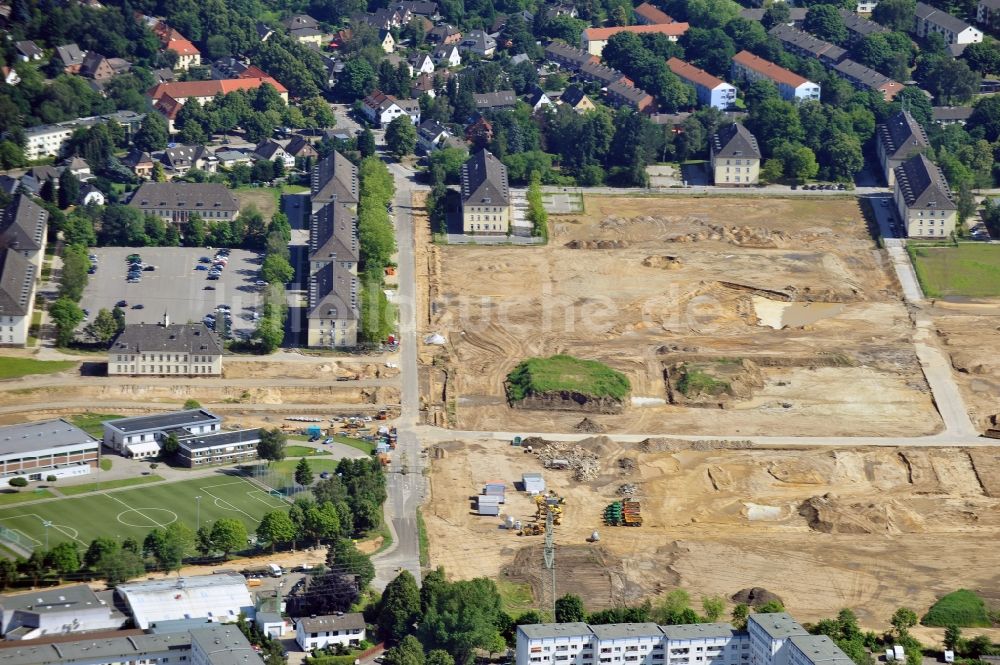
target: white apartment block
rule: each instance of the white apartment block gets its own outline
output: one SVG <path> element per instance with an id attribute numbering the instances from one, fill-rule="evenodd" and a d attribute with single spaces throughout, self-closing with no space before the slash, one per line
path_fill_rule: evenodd
<path id="1" fill-rule="evenodd" d="M 825 636 L 812 636 L 786 613 L 751 614 L 746 631 L 738 631 L 727 623 L 712 623 L 663 626 L 652 623 L 593 625 L 577 623 L 524 625 L 517 628 L 516 665 L 850 665 L 846 655 Z"/>
<path id="2" fill-rule="evenodd" d="M 36 160 L 51 156 L 58 156 L 76 129 L 88 127 L 113 120 L 124 126 L 129 135 L 141 125 L 144 115 L 126 110 L 111 114 L 81 118 L 53 124 L 32 127 L 25 129 L 26 140 L 25 155 L 28 160 Z"/>
<path id="3" fill-rule="evenodd" d="M 936 33 L 941 35 L 946 45 L 957 45 L 983 42 L 983 33 L 953 15 L 921 2 L 917 2 L 915 10 L 916 25 L 915 30 L 918 37 L 926 37 L 930 34 Z"/>
<path id="4" fill-rule="evenodd" d="M 821 88 L 819 84 L 812 82 L 797 74 L 744 50 L 732 57 L 731 75 L 734 80 L 740 79 L 752 82 L 763 79 L 773 82 L 778 89 L 780 97 L 786 101 L 819 101 L 821 93 Z"/>
<path id="5" fill-rule="evenodd" d="M 869 14 L 873 12 L 875 7 L 878 5 L 878 0 L 858 0 L 856 4 L 856 13 L 861 14 Z"/>

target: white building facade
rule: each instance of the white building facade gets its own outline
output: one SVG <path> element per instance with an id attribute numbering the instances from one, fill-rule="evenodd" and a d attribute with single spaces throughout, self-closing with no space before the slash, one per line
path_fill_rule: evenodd
<path id="1" fill-rule="evenodd" d="M 345 647 L 357 646 L 366 636 L 366 626 L 364 618 L 360 613 L 348 613 L 348 614 L 307 617 L 299 619 L 296 625 L 296 641 L 303 650 L 308 651 L 339 645 Z"/>

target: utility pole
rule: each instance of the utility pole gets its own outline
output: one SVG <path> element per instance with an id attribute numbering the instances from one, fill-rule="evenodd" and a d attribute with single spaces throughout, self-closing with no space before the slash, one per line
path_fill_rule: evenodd
<path id="1" fill-rule="evenodd" d="M 202 497 L 198 494 L 195 498 L 197 503 L 197 525 L 196 529 L 200 531 L 200 501 Z"/>
<path id="2" fill-rule="evenodd" d="M 546 503 L 546 519 L 545 536 L 543 554 L 543 559 L 544 567 L 550 571 L 550 577 L 551 581 L 550 585 L 553 617 L 553 621 L 555 616 L 556 592 L 555 548 L 554 543 L 553 522 L 554 522 L 552 506 Z"/>

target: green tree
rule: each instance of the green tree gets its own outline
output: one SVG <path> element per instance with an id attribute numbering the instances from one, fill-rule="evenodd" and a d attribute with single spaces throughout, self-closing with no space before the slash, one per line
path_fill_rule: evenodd
<path id="1" fill-rule="evenodd" d="M 945 628 L 943 641 L 945 649 L 957 651 L 962 641 L 962 632 L 959 626 L 952 624 Z"/>
<path id="2" fill-rule="evenodd" d="M 87 248 L 79 245 L 70 245 L 65 247 L 63 254 L 63 265 L 60 277 L 59 290 L 59 298 L 67 298 L 75 302 L 79 301 L 87 284 L 90 265 Z"/>
<path id="3" fill-rule="evenodd" d="M 425 665 L 425 656 L 423 647 L 416 637 L 407 634 L 397 645 L 387 649 L 383 657 L 385 665 Z"/>
<path id="4" fill-rule="evenodd" d="M 128 549 L 116 548 L 110 551 L 104 552 L 94 565 L 95 572 L 111 586 L 118 585 L 145 574 L 146 569 L 141 556 L 135 552 Z"/>
<path id="5" fill-rule="evenodd" d="M 544 206 L 541 189 L 541 176 L 538 171 L 534 171 L 531 175 L 530 185 L 526 196 L 528 204 L 528 219 L 533 223 L 532 235 L 548 239 L 547 211 Z"/>
<path id="6" fill-rule="evenodd" d="M 365 58 L 351 58 L 346 61 L 344 69 L 337 80 L 337 90 L 344 96 L 352 100 L 361 98 L 373 91 L 377 83 L 377 73 L 370 63 Z"/>
<path id="7" fill-rule="evenodd" d="M 877 22 L 893 30 L 907 32 L 913 29 L 915 10 L 915 0 L 887 0 L 884 4 L 880 2 L 873 11 L 872 18 Z"/>
<path id="8" fill-rule="evenodd" d="M 245 547 L 247 543 L 247 530 L 242 521 L 232 518 L 221 518 L 214 523 L 211 533 L 211 540 L 214 547 L 223 553 L 224 560 L 228 560 L 231 553 Z"/>
<path id="9" fill-rule="evenodd" d="M 718 622 L 724 614 L 726 604 L 725 599 L 719 596 L 708 596 L 702 599 L 702 607 L 706 617 L 709 622 Z"/>
<path id="10" fill-rule="evenodd" d="M 344 538 L 340 538 L 335 541 L 328 551 L 327 560 L 327 566 L 339 572 L 358 576 L 360 588 L 364 588 L 374 579 L 375 569 L 369 557 L 359 551 L 351 540 Z"/>
<path id="11" fill-rule="evenodd" d="M 196 550 L 201 556 L 206 557 L 210 555 L 216 549 L 211 537 L 212 529 L 210 525 L 201 525 L 198 529 L 195 535 L 195 546 Z"/>
<path id="12" fill-rule="evenodd" d="M 425 665 L 456 665 L 453 657 L 446 651 L 439 649 L 434 649 L 427 653 L 427 656 L 425 660 Z"/>
<path id="13" fill-rule="evenodd" d="M 786 611 L 784 606 L 779 600 L 771 600 L 756 607 L 756 611 L 760 613 L 778 613 Z"/>
<path id="14" fill-rule="evenodd" d="M 287 441 L 287 436 L 284 432 L 277 428 L 261 430 L 260 439 L 257 449 L 258 457 L 269 461 L 279 461 L 285 458 L 285 448 Z"/>
<path id="15" fill-rule="evenodd" d="M 860 141 L 857 136 L 852 133 L 837 133 L 824 144 L 825 162 L 830 179 L 848 182 L 853 181 L 853 176 L 863 168 L 864 162 Z"/>
<path id="16" fill-rule="evenodd" d="M 20 488 L 27 487 L 28 483 L 27 479 L 22 477 L 14 477 L 9 480 L 8 483 L 11 487 Z"/>
<path id="17" fill-rule="evenodd" d="M 79 196 L 80 186 L 79 178 L 67 167 L 60 175 L 59 180 L 59 184 L 58 199 L 60 208 L 65 209 L 75 204 Z"/>
<path id="18" fill-rule="evenodd" d="M 191 529 L 181 522 L 174 522 L 166 527 L 163 532 L 163 536 L 156 545 L 153 554 L 159 566 L 164 570 L 168 572 L 180 570 L 184 558 L 193 552 L 195 536 Z"/>
<path id="19" fill-rule="evenodd" d="M 105 553 L 114 551 L 118 549 L 118 544 L 114 539 L 106 537 L 100 537 L 91 541 L 83 557 L 83 565 L 89 568 L 93 569 L 97 562 Z"/>
<path id="20" fill-rule="evenodd" d="M 459 665 L 469 665 L 476 650 L 499 651 L 504 647 L 504 640 L 498 628 L 502 616 L 501 599 L 493 581 L 483 578 L 452 582 L 435 583 L 428 595 L 425 611 L 419 629 L 420 640 L 431 648 L 439 648 L 451 653 Z"/>
<path id="21" fill-rule="evenodd" d="M 81 566 L 79 552 L 75 543 L 69 541 L 65 541 L 57 544 L 46 553 L 45 558 L 45 565 L 56 572 L 61 577 L 73 573 L 79 570 Z"/>
<path id="22" fill-rule="evenodd" d="M 167 182 L 166 174 L 162 163 L 156 160 L 153 165 L 151 176 L 151 180 L 154 182 Z"/>
<path id="23" fill-rule="evenodd" d="M 118 323 L 113 315 L 109 310 L 102 308 L 98 313 L 94 320 L 84 329 L 86 333 L 101 343 L 108 344 L 118 335 L 119 331 Z"/>
<path id="24" fill-rule="evenodd" d="M 809 8 L 804 24 L 804 29 L 818 38 L 838 44 L 844 43 L 848 35 L 844 21 L 839 12 L 837 6 L 828 4 L 816 4 Z"/>
<path id="25" fill-rule="evenodd" d="M 201 247 L 205 245 L 206 241 L 206 228 L 205 223 L 201 217 L 196 214 L 192 214 L 189 218 L 185 229 L 184 238 L 184 242 L 185 246 L 194 247 Z"/>
<path id="26" fill-rule="evenodd" d="M 413 153 L 416 147 L 417 137 L 416 130 L 409 116 L 404 114 L 396 117 L 391 121 L 387 127 L 385 137 L 387 146 L 392 154 L 398 159 Z"/>
<path id="27" fill-rule="evenodd" d="M 966 655 L 971 658 L 978 659 L 983 655 L 993 653 L 993 649 L 992 640 L 987 636 L 983 635 L 979 635 L 970 639 L 966 643 Z"/>
<path id="28" fill-rule="evenodd" d="M 554 610 L 556 623 L 562 623 L 581 622 L 585 620 L 586 614 L 582 600 L 578 595 L 572 594 L 566 594 L 556 600 Z"/>
<path id="29" fill-rule="evenodd" d="M 189 398 L 184 403 L 182 406 L 182 410 L 192 410 L 201 408 L 201 403 L 195 399 Z"/>
<path id="30" fill-rule="evenodd" d="M 139 129 L 132 140 L 136 148 L 148 152 L 158 151 L 166 148 L 169 136 L 167 125 L 162 115 L 158 113 L 147 113 Z"/>
<path id="31" fill-rule="evenodd" d="M 749 606 L 745 603 L 738 603 L 733 609 L 731 613 L 731 622 L 735 628 L 742 630 L 745 628 L 750 612 Z"/>
<path id="32" fill-rule="evenodd" d="M 912 610 L 905 607 L 900 607 L 894 613 L 890 622 L 899 637 L 908 633 L 910 628 L 917 624 L 917 614 Z"/>
<path id="33" fill-rule="evenodd" d="M 415 580 L 409 571 L 403 570 L 386 587 L 382 595 L 377 622 L 379 637 L 388 644 L 396 644 L 411 632 L 420 615 L 420 594 Z"/>
<path id="34" fill-rule="evenodd" d="M 308 486 L 312 484 L 314 478 L 312 470 L 308 461 L 306 458 L 301 458 L 296 466 L 294 477 L 297 484 L 304 486 Z"/>
<path id="35" fill-rule="evenodd" d="M 0 589 L 5 589 L 11 586 L 17 579 L 17 566 L 15 562 L 5 558 L 0 560 Z"/>
<path id="36" fill-rule="evenodd" d="M 358 136 L 357 143 L 358 150 L 363 158 L 373 156 L 376 151 L 376 144 L 374 135 L 370 129 L 366 127 Z"/>
<path id="37" fill-rule="evenodd" d="M 66 297 L 61 297 L 49 306 L 49 316 L 56 328 L 56 340 L 57 346 L 67 346 L 73 340 L 76 328 L 84 319 L 83 311 L 74 301 Z"/>
<path id="38" fill-rule="evenodd" d="M 295 526 L 286 511 L 280 510 L 267 513 L 262 519 L 256 531 L 258 542 L 270 544 L 272 554 L 275 550 L 276 546 L 291 542 L 295 537 Z"/>
<path id="39" fill-rule="evenodd" d="M 165 456 L 172 457 L 176 455 L 180 448 L 179 440 L 175 433 L 172 432 L 163 440 L 162 451 Z"/>
<path id="40" fill-rule="evenodd" d="M 273 254 L 269 254 L 264 260 L 261 270 L 261 278 L 271 284 L 285 284 L 291 281 L 294 276 L 294 270 L 287 260 L 281 256 Z"/>
<path id="41" fill-rule="evenodd" d="M 774 153 L 776 158 L 781 160 L 784 166 L 786 176 L 801 181 L 805 181 L 815 177 L 818 173 L 819 167 L 814 154 L 810 148 L 798 144 L 786 143 L 779 146 Z"/>

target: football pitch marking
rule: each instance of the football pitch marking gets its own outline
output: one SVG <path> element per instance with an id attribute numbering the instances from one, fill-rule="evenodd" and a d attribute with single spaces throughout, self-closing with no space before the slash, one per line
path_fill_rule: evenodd
<path id="1" fill-rule="evenodd" d="M 124 506 L 127 510 L 121 512 L 118 516 L 118 521 L 123 525 L 142 528 L 151 528 L 154 526 L 162 529 L 166 529 L 166 524 L 161 523 L 144 513 L 143 510 L 168 512 L 174 517 L 167 524 L 177 520 L 177 516 L 175 512 L 164 509 L 155 508 L 149 509 L 137 509 L 130 506 L 123 501 L 105 492 L 101 492 L 104 496 L 117 502 Z M 152 523 L 151 525 L 134 525 L 122 520 L 121 516 L 132 512 L 136 513 Z"/>
<path id="2" fill-rule="evenodd" d="M 89 544 L 79 539 L 79 531 L 73 527 L 59 524 L 46 520 L 37 514 L 31 513 L 17 515 L 0 519 L 0 521 L 5 521 L 25 517 L 29 517 L 37 519 L 43 528 L 47 521 L 50 527 L 55 529 L 72 540 L 84 545 Z M 34 543 L 35 547 L 42 546 L 43 542 L 18 529 L 11 529 Z"/>
<path id="3" fill-rule="evenodd" d="M 199 490 L 212 497 L 216 506 L 223 509 L 241 513 L 253 522 L 260 523 L 261 520 L 257 518 L 226 500 L 213 494 L 209 490 L 213 488 L 228 486 L 236 484 L 243 484 L 247 481 L 236 480 L 231 482 L 199 487 Z"/>

